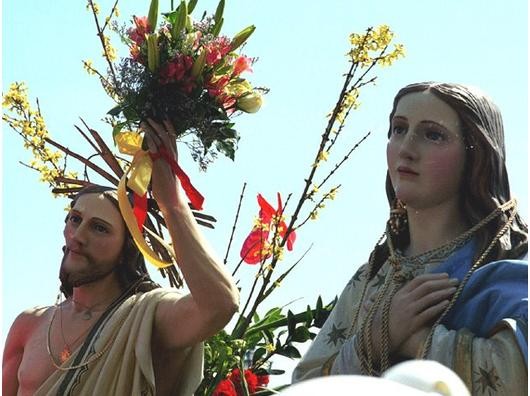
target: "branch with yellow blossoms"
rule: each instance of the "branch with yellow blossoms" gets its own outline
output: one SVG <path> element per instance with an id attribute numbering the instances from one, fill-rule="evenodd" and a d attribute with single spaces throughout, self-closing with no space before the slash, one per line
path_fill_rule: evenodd
<path id="1" fill-rule="evenodd" d="M 32 108 L 29 102 L 27 94 L 28 90 L 24 83 L 18 83 L 16 82 L 11 84 L 8 92 L 3 95 L 2 107 L 7 110 L 3 112 L 2 118 L 23 140 L 24 148 L 32 152 L 33 158 L 29 163 L 22 162 L 24 165 L 40 173 L 40 181 L 47 183 L 54 190 L 68 189 L 75 185 L 69 182 L 76 179 L 79 173 L 71 171 L 67 171 L 67 156 L 63 150 L 53 150 L 50 146 L 51 139 L 39 105 L 37 100 L 36 108 Z"/>
<path id="2" fill-rule="evenodd" d="M 346 149 L 333 166 L 328 165 L 334 153 L 345 145 L 337 145 L 351 111 L 359 109 L 361 94 L 367 86 L 374 85 L 377 79 L 375 72 L 377 66 L 391 66 L 395 61 L 404 56 L 404 47 L 400 44 L 392 44 L 394 35 L 388 26 L 383 25 L 373 28 L 369 28 L 362 34 L 353 33 L 349 36 L 351 48 L 347 55 L 349 66 L 335 105 L 330 113 L 308 173 L 301 192 L 288 222 L 286 208 L 293 197 L 290 193 L 284 204 L 279 193 L 276 209 L 259 194 L 260 214 L 255 221 L 251 232 L 243 244 L 240 260 L 233 271 L 235 276 L 243 262 L 258 265 L 255 277 L 240 310 L 236 324 L 231 332 L 223 331 L 206 342 L 205 378 L 197 394 L 202 395 L 224 395 L 229 382 L 234 382 L 237 395 L 253 394 L 245 391 L 248 380 L 241 379 L 242 384 L 238 389 L 237 380 L 233 380 L 233 373 L 244 373 L 252 378 L 253 374 L 259 375 L 278 374 L 282 371 L 270 369 L 270 360 L 275 354 L 295 359 L 301 357 L 294 344 L 306 342 L 317 335 L 310 330 L 322 327 L 335 302 L 324 305 L 320 297 L 313 309 L 308 305 L 305 311 L 296 314 L 288 310 L 286 314 L 282 312 L 284 307 L 271 309 L 263 317 L 258 314 L 259 307 L 281 284 L 309 251 L 304 252 L 302 256 L 289 266 L 282 265 L 282 272 L 278 275 L 279 264 L 286 256 L 285 249 L 291 250 L 297 233 L 311 220 L 317 219 L 319 213 L 329 201 L 335 198 L 342 184 L 324 188 L 351 157 L 353 153 L 371 133 L 367 133 Z M 226 263 L 239 216 L 239 210 L 245 189 L 244 185 L 241 195 L 225 258 Z M 259 395 L 271 394 L 272 390 L 266 391 L 258 386 Z"/>

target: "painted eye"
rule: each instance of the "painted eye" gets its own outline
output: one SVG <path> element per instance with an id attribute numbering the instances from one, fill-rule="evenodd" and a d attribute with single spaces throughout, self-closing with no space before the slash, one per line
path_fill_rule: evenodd
<path id="1" fill-rule="evenodd" d="M 99 233 L 108 233 L 108 228 L 104 225 L 97 223 L 92 226 L 95 228 L 93 229 Z"/>
<path id="2" fill-rule="evenodd" d="M 80 216 L 75 214 L 70 214 L 68 218 L 68 221 L 74 224 L 78 224 L 81 223 L 81 219 L 82 220 Z"/>
<path id="3" fill-rule="evenodd" d="M 425 133 L 425 137 L 430 140 L 436 142 L 440 142 L 445 140 L 445 136 L 442 132 L 435 130 L 427 130 Z"/>
<path id="4" fill-rule="evenodd" d="M 394 125 L 392 128 L 392 134 L 394 135 L 398 135 L 402 134 L 406 132 L 406 128 L 404 126 L 398 125 Z"/>

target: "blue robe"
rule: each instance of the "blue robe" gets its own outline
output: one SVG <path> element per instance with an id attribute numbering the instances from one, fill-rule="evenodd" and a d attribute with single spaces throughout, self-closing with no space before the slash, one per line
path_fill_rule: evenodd
<path id="1" fill-rule="evenodd" d="M 527 261 L 519 260 L 502 260 L 489 263 L 476 270 L 468 280 L 461 294 L 453 307 L 443 319 L 442 324 L 449 329 L 454 330 L 466 328 L 479 337 L 490 337 L 500 324 L 510 325 L 518 342 L 519 347 L 527 362 L 528 345 L 527 341 L 528 303 L 528 270 Z M 447 272 L 451 278 L 458 278 L 461 282 L 471 266 L 475 250 L 475 241 L 471 241 L 455 252 L 432 272 L 438 273 Z"/>

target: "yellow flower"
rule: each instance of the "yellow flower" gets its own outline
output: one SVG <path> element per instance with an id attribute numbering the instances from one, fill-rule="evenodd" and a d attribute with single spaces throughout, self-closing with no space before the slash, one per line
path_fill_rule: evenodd
<path id="1" fill-rule="evenodd" d="M 335 188 L 331 189 L 329 193 L 328 192 L 328 197 L 332 200 L 333 200 L 337 197 L 336 196 L 338 189 L 336 186 Z"/>
<path id="2" fill-rule="evenodd" d="M 329 152 L 327 151 L 321 151 L 318 156 L 318 161 L 327 161 L 329 156 Z"/>
<path id="3" fill-rule="evenodd" d="M 105 35 L 103 35 L 104 46 L 104 50 L 102 54 L 103 57 L 108 57 L 108 59 L 112 62 L 116 60 L 117 56 L 115 48 L 111 45 L 111 42 L 109 37 Z"/>

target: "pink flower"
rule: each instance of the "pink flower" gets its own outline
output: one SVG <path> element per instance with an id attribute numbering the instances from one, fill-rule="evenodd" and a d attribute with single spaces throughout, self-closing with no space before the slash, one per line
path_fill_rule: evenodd
<path id="1" fill-rule="evenodd" d="M 246 71 L 252 71 L 251 67 L 252 63 L 252 59 L 247 57 L 243 55 L 241 55 L 236 59 L 234 63 L 233 74 L 235 76 L 237 76 Z"/>
<path id="2" fill-rule="evenodd" d="M 259 217 L 261 225 L 256 225 L 244 241 L 240 254 L 241 258 L 248 264 L 256 264 L 273 255 L 266 247 L 268 243 L 270 228 L 274 216 L 282 216 L 283 208 L 280 193 L 277 194 L 278 204 L 278 209 L 274 209 L 263 197 L 260 193 L 257 198 L 260 208 Z M 286 221 L 280 221 L 278 225 L 278 234 L 281 238 L 285 236 L 287 229 Z M 287 241 L 287 250 L 292 251 L 296 236 L 294 231 L 289 234 Z"/>
<path id="3" fill-rule="evenodd" d="M 148 18 L 144 16 L 145 17 L 139 17 L 133 16 L 133 18 L 136 28 L 130 28 L 128 32 L 129 38 L 134 41 L 137 45 L 141 45 L 145 40 L 146 34 L 151 32 L 151 28 L 148 22 Z"/>

